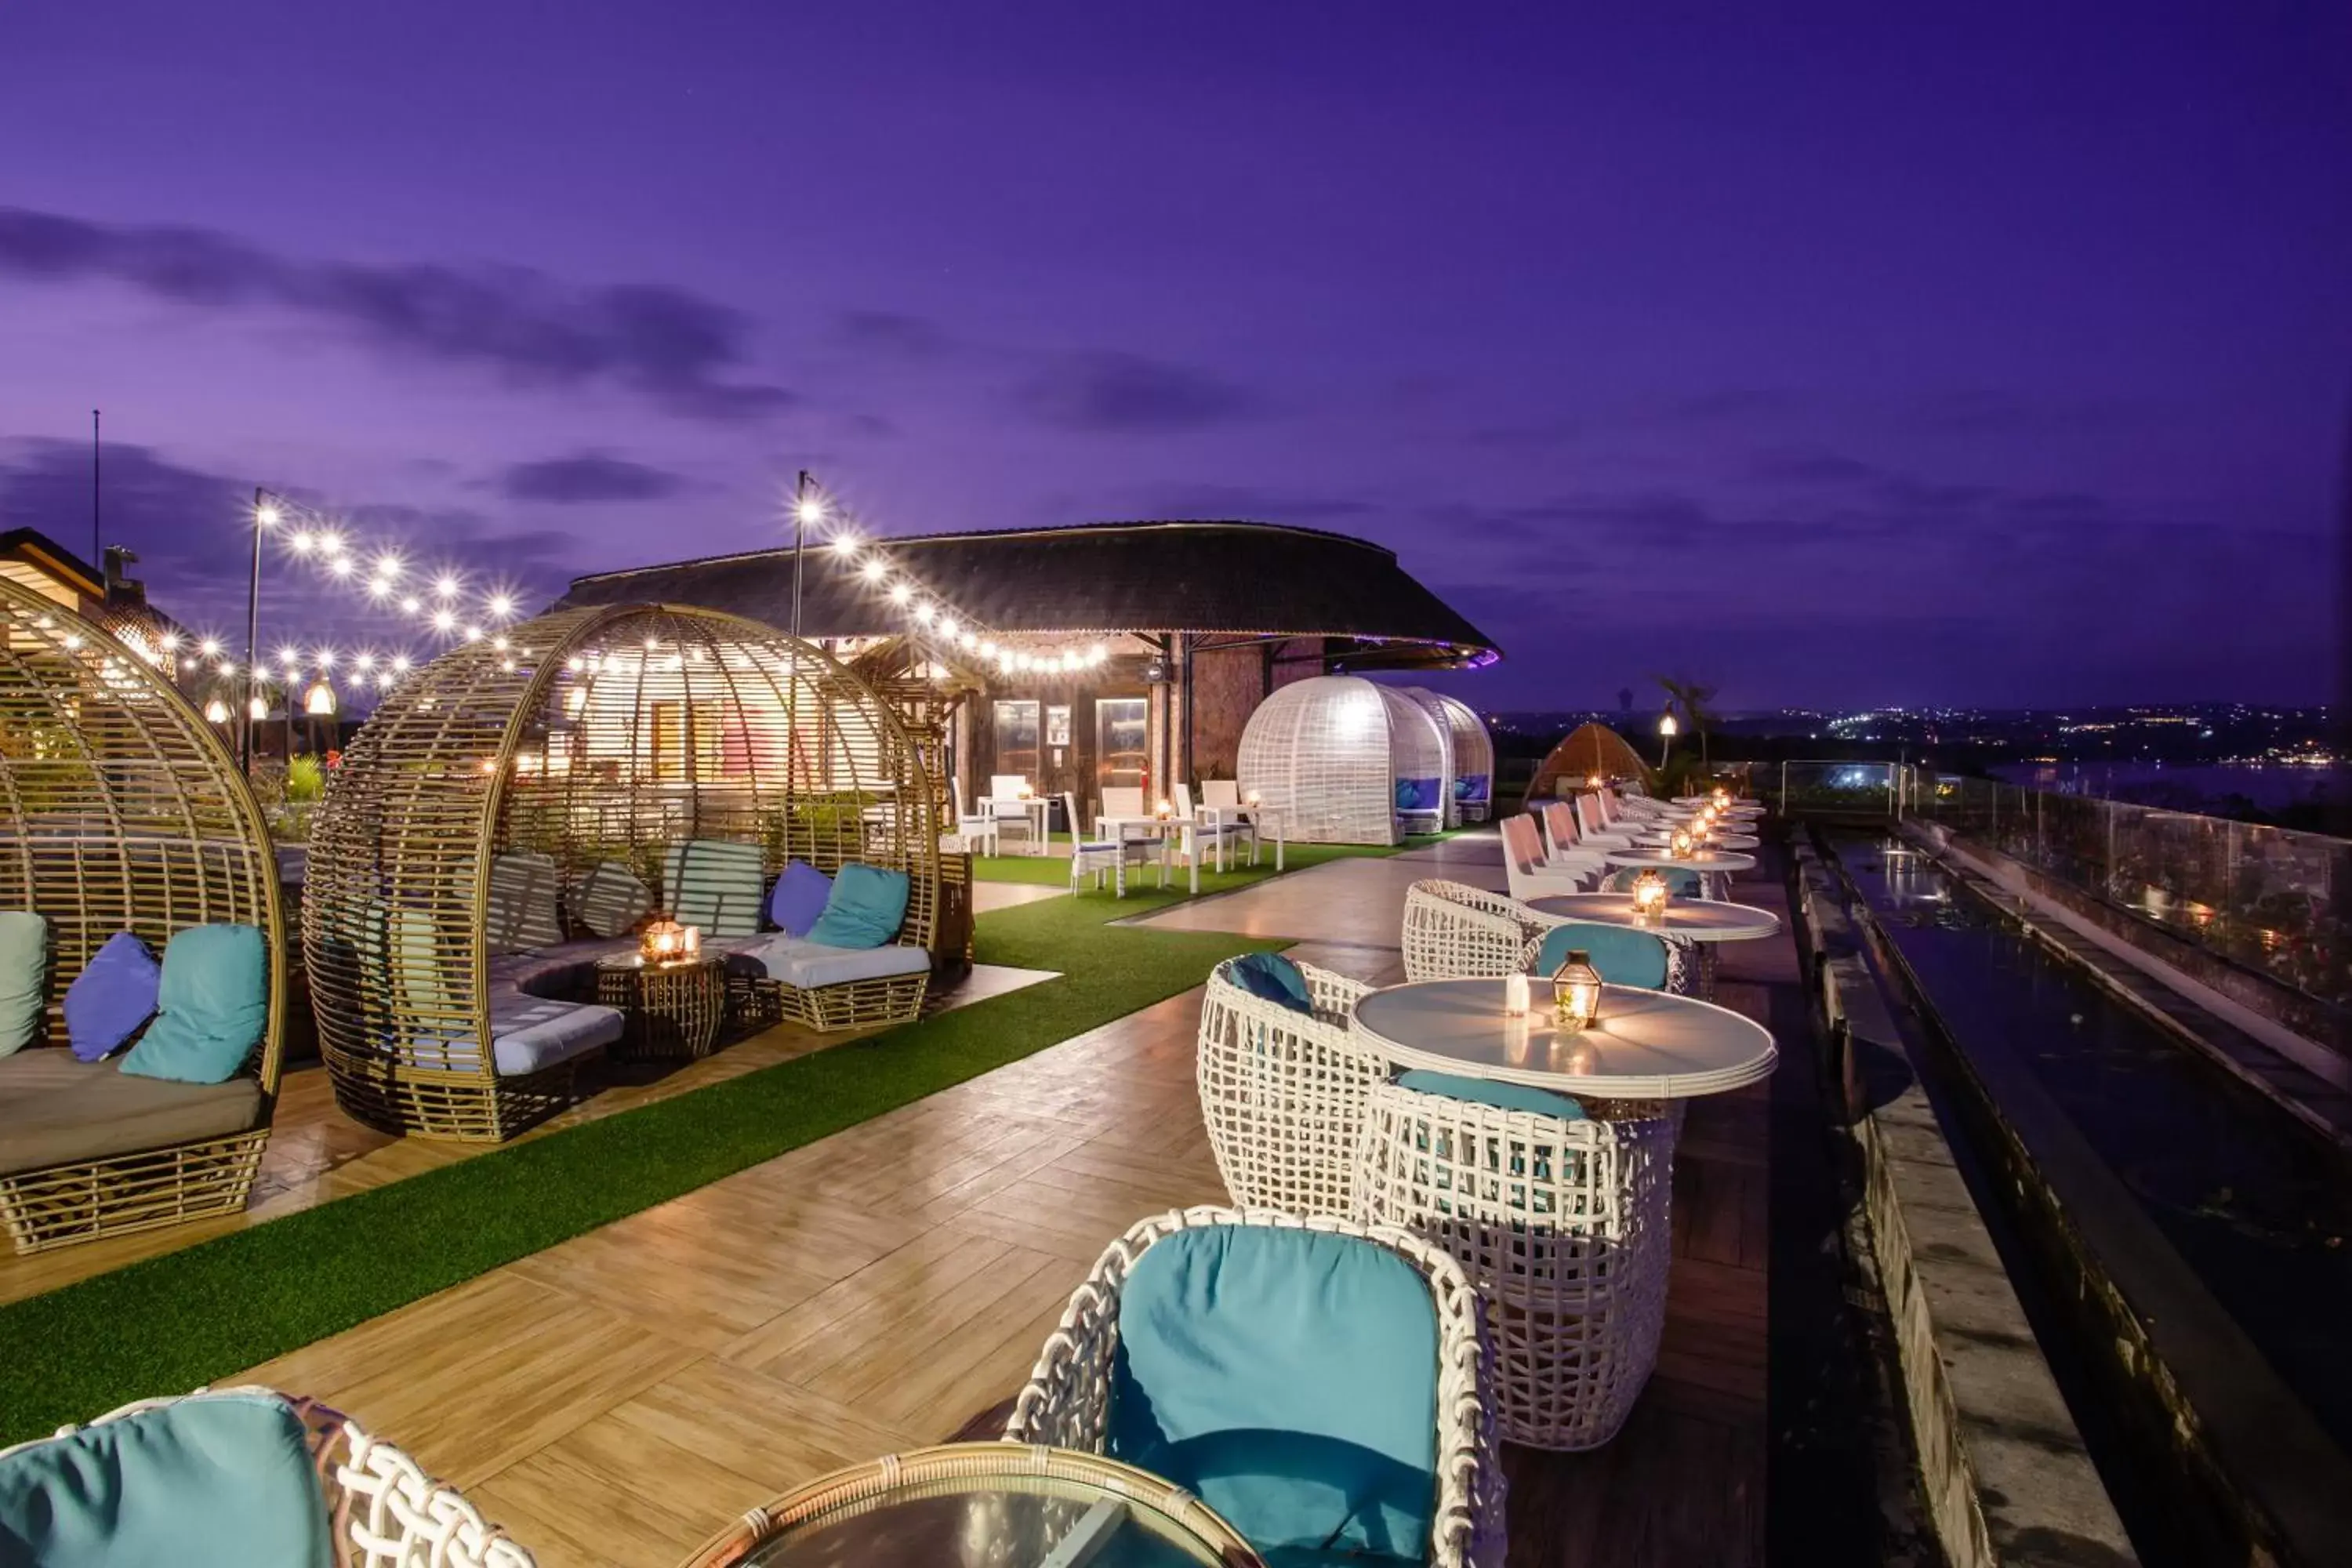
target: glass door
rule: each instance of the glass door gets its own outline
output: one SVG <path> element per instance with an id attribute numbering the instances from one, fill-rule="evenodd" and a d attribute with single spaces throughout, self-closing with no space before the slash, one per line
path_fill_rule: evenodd
<path id="1" fill-rule="evenodd" d="M 1097 773 L 1097 791 L 1103 787 L 1143 787 L 1149 795 L 1148 700 L 1141 697 L 1126 698 L 1099 698 L 1095 701 Z"/>

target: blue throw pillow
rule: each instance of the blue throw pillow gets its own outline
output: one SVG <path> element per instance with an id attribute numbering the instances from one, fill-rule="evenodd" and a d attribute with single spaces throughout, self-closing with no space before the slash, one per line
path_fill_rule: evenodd
<path id="1" fill-rule="evenodd" d="M 1108 1454 L 1186 1487 L 1234 1525 L 1262 1552 L 1307 1547 L 1425 1563 L 1435 1510 L 1438 1325 L 1428 1285 L 1419 1272 L 1390 1250 L 1360 1238 L 1300 1229 L 1230 1226 L 1185 1230 L 1152 1245 L 1131 1268 L 1121 1293 L 1105 1444 Z"/>
<path id="2" fill-rule="evenodd" d="M 903 923 L 912 886 L 908 874 L 852 861 L 843 867 L 835 878 L 822 914 L 807 932 L 807 941 L 822 945 L 856 950 L 877 948 L 892 940 Z"/>
<path id="3" fill-rule="evenodd" d="M 45 917 L 30 911 L 0 910 L 0 1057 L 5 1057 L 34 1040 L 41 1032 L 48 963 L 48 923 Z"/>
<path id="4" fill-rule="evenodd" d="M 121 1072 L 198 1084 L 221 1083 L 236 1075 L 261 1039 L 268 1017 L 268 954 L 260 931 L 247 924 L 215 924 L 187 928 L 173 935 L 165 948 L 159 990 L 160 1016 L 123 1060 Z"/>
<path id="5" fill-rule="evenodd" d="M 1416 1068 L 1401 1074 L 1396 1080 L 1398 1086 L 1425 1094 L 1570 1121 L 1585 1120 L 1586 1112 L 1572 1098 L 1538 1089 Z"/>
<path id="6" fill-rule="evenodd" d="M 770 919 L 777 928 L 794 938 L 806 938 L 826 909 L 833 888 L 833 879 L 808 863 L 794 858 L 785 866 L 771 894 Z"/>
<path id="7" fill-rule="evenodd" d="M 1311 992 L 1303 973 L 1294 962 L 1279 953 L 1252 953 L 1230 961 L 1229 973 L 1234 984 L 1253 995 L 1303 1014 L 1313 1015 Z"/>
<path id="8" fill-rule="evenodd" d="M 171 1564 L 178 1568 L 331 1568 L 334 1557 L 327 1511 L 300 1421 L 284 1400 L 250 1394 L 203 1394 L 49 1439 L 0 1461 L 0 1562 L 39 1568 L 88 1564 Z"/>
<path id="9" fill-rule="evenodd" d="M 98 1061 L 121 1047 L 157 1011 L 161 970 L 144 943 L 133 932 L 121 931 L 109 938 L 67 990 L 63 1008 L 71 1051 L 81 1061 Z"/>
<path id="10" fill-rule="evenodd" d="M 1418 811 L 1434 809 L 1439 802 L 1440 782 L 1435 777 L 1401 778 L 1395 781 L 1395 801 L 1397 809 L 1403 811 Z"/>

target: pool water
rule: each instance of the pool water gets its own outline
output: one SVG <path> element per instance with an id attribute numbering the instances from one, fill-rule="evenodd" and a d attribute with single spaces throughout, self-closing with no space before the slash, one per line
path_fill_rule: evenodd
<path id="1" fill-rule="evenodd" d="M 1869 836 L 1840 838 L 1838 855 L 1888 938 L 1912 969 L 1949 1033 L 1991 1089 L 2028 1074 L 2120 1181 L 2180 1258 L 2338 1446 L 2352 1449 L 2352 1357 L 2343 1353 L 2352 1314 L 2352 1160 L 2254 1090 L 2107 993 L 1927 858 Z"/>

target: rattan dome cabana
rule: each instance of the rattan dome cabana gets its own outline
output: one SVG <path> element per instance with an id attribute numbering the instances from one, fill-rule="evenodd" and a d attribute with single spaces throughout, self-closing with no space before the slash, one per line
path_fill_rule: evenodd
<path id="1" fill-rule="evenodd" d="M 1445 773 L 1444 737 L 1425 708 L 1399 690 L 1360 677 L 1324 675 L 1281 686 L 1254 710 L 1240 739 L 1236 773 L 1240 788 L 1282 816 L 1285 835 L 1290 841 L 1394 845 L 1407 826 L 1436 826 L 1442 819 Z"/>
<path id="2" fill-rule="evenodd" d="M 286 972 L 278 867 L 264 816 L 224 742 L 173 685 L 152 649 L 132 645 L 9 577 L 0 576 L 0 910 L 30 911 L 47 920 L 49 959 L 40 1028 L 29 1045 L 0 1059 L 0 1214 L 18 1251 L 28 1251 L 243 1209 L 263 1152 L 278 1082 Z M 160 956 L 173 936 L 193 925 L 247 924 L 261 932 L 267 959 L 267 1016 L 259 1043 L 240 1071 L 223 1084 L 195 1084 L 120 1073 L 118 1060 L 81 1063 L 66 1047 L 63 994 L 101 945 L 127 930 Z"/>
<path id="3" fill-rule="evenodd" d="M 1432 715 L 1447 740 L 1446 824 L 1450 826 L 1487 819 L 1491 813 L 1495 757 L 1491 736 L 1475 710 L 1458 700 L 1423 687 L 1403 689 Z"/>
<path id="4" fill-rule="evenodd" d="M 827 1027 L 911 1018 L 920 1007 L 936 956 L 942 893 L 941 801 L 893 708 L 826 653 L 753 621 L 698 608 L 622 605 L 558 610 L 440 657 L 391 693 L 345 751 L 313 826 L 302 930 L 322 1048 L 341 1104 L 357 1119 L 391 1130 L 470 1140 L 503 1140 L 572 1100 L 577 1071 L 620 1035 L 618 1014 L 588 999 L 596 959 L 634 948 L 634 928 L 656 912 L 709 926 L 704 951 L 728 954 L 727 1012 Z M 908 876 L 908 907 L 895 936 L 867 955 L 903 961 L 887 976 L 772 981 L 756 962 L 772 879 L 793 859 L 833 875 L 853 861 Z"/>
<path id="5" fill-rule="evenodd" d="M 1543 801 L 1571 796 L 1597 774 L 1606 784 L 1642 784 L 1648 780 L 1647 769 L 1630 743 L 1610 728 L 1596 721 L 1585 723 L 1562 739 L 1543 760 L 1532 777 L 1522 806 L 1528 807 Z"/>

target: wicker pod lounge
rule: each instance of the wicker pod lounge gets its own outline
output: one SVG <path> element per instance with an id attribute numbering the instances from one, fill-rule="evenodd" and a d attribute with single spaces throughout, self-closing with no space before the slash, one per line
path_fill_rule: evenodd
<path id="1" fill-rule="evenodd" d="M 967 874 L 962 857 L 942 857 L 939 837 L 947 809 L 893 708 L 824 651 L 740 617 L 676 606 L 612 605 L 557 611 L 446 653 L 394 690 L 347 748 L 321 805 L 310 850 L 302 930 L 324 1057 L 345 1110 L 387 1130 L 474 1141 L 502 1141 L 572 1100 L 578 1069 L 624 1037 L 623 1015 L 591 1002 L 594 960 L 635 947 L 634 930 L 656 911 L 702 930 L 705 953 L 725 958 L 730 1006 L 741 1021 L 834 1028 L 911 1019 L 923 1005 L 935 956 L 944 878 Z M 845 883 L 845 868 L 904 887 L 905 906 L 855 947 L 770 930 L 774 879 L 793 861 Z"/>
<path id="2" fill-rule="evenodd" d="M 1459 1267 L 1443 1249 L 1393 1226 L 1367 1226 L 1336 1215 L 1201 1206 L 1141 1219 L 1108 1247 L 1074 1294 L 1016 1402 L 1003 1438 L 1120 1458 L 1192 1489 L 1275 1562 L 1426 1563 L 1446 1568 L 1502 1568 L 1506 1552 L 1506 1493 L 1490 1392 L 1495 1372 L 1477 1300 Z M 1423 1458 L 1407 1461 L 1364 1447 L 1410 1422 Z M 1414 1349 L 1381 1338 L 1382 1331 L 1410 1318 Z M 1403 1520 L 1419 1538 L 1387 1532 Z"/>
<path id="3" fill-rule="evenodd" d="M 1447 784 L 1444 824 L 1449 826 L 1487 820 L 1491 814 L 1495 755 L 1491 735 L 1474 710 L 1455 698 L 1424 688 L 1408 687 L 1403 693 L 1425 708 L 1446 738 Z"/>
<path id="4" fill-rule="evenodd" d="M 1280 686 L 1252 712 L 1239 743 L 1235 775 L 1244 795 L 1255 793 L 1283 822 L 1285 837 L 1291 843 L 1396 844 L 1402 832 L 1431 830 L 1442 826 L 1445 808 L 1446 738 L 1428 710 L 1399 689 L 1355 676 L 1323 676 Z"/>
<path id="5" fill-rule="evenodd" d="M 0 1215 L 17 1250 L 29 1251 L 242 1210 L 266 1145 L 278 1079 L 286 968 L 277 861 L 262 814 L 222 742 L 152 661 L 158 656 L 0 576 L 0 908 L 36 931 L 46 921 L 47 973 L 23 998 L 31 1040 L 0 1059 Z M 121 1073 L 116 1060 L 80 1062 L 67 1048 L 63 995 L 102 944 L 127 930 L 160 956 L 173 937 L 194 927 L 254 927 L 267 964 L 267 1012 L 257 1047 L 226 1081 L 202 1084 Z"/>

